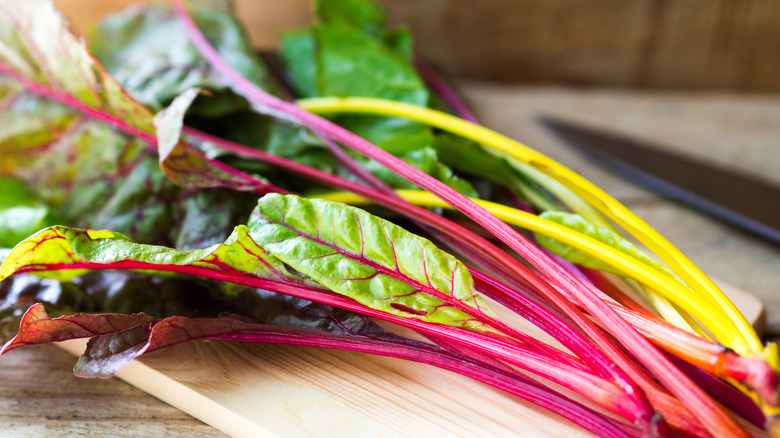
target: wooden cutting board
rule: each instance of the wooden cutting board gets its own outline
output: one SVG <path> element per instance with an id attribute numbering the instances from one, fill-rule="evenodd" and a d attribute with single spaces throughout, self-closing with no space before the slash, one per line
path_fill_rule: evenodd
<path id="1" fill-rule="evenodd" d="M 195 341 L 146 355 L 132 363 L 118 374 L 119 378 L 232 436 L 239 437 L 335 437 L 588 437 L 592 435 L 558 416 L 470 379 L 425 365 L 394 359 L 355 353 L 291 346 Z M 753 324 L 760 328 L 763 320 L 763 307 L 755 297 L 725 285 L 724 289 Z M 77 356 L 83 352 L 86 341 L 75 339 L 58 345 Z M 522 320 L 514 319 L 512 323 L 549 342 L 547 337 Z"/>

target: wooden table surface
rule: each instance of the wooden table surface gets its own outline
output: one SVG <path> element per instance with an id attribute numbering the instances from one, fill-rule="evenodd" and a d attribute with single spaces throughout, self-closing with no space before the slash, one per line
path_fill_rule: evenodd
<path id="1" fill-rule="evenodd" d="M 780 96 L 697 93 L 669 93 L 551 87 L 547 88 L 466 83 L 461 88 L 488 126 L 528 144 L 581 173 L 622 201 L 673 242 L 707 273 L 757 295 L 767 307 L 767 332 L 770 339 L 780 338 L 780 250 L 683 207 L 671 203 L 595 168 L 564 146 L 537 124 L 536 119 L 543 114 L 557 115 L 597 126 L 609 127 L 663 143 L 679 151 L 780 182 L 780 143 Z M 16 349 L 0 359 L 0 423 L 3 437 L 205 436 L 214 437 L 225 435 L 118 380 L 87 380 L 74 378 L 69 372 L 76 359 L 53 345 Z"/>

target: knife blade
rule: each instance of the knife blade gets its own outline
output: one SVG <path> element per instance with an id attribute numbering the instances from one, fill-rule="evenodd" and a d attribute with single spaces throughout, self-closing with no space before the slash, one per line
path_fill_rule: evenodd
<path id="1" fill-rule="evenodd" d="M 663 148 L 642 142 L 636 139 L 549 117 L 543 117 L 540 122 L 552 132 L 596 163 L 604 166 L 615 173 L 656 193 L 694 208 L 780 246 L 780 187 L 750 175 L 707 164 L 682 155 L 668 152 Z"/>

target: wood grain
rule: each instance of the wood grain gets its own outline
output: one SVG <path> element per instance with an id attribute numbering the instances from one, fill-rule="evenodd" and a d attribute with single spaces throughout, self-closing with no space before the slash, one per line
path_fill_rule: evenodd
<path id="1" fill-rule="evenodd" d="M 148 355 L 123 371 L 119 377 L 230 435 L 240 437 L 426 437 L 559 436 L 586 437 L 590 435 L 553 415 L 485 386 L 453 374 L 410 362 L 345 352 L 276 345 L 247 345 L 207 342 L 192 342 Z M 65 344 L 65 348 L 83 351 L 83 343 Z"/>
<path id="2" fill-rule="evenodd" d="M 158 437 L 194 436 L 210 438 L 224 437 L 224 434 L 196 420 L 179 410 L 151 397 L 147 394 L 116 379 L 104 380 L 91 380 L 76 378 L 72 373 L 74 356 L 52 345 L 39 345 L 16 350 L 0 357 L 0 436 L 7 438 L 45 437 L 50 438 L 91 437 L 137 437 L 141 436 Z"/>
<path id="3" fill-rule="evenodd" d="M 675 1 L 655 0 L 486 0 L 465 3 L 460 0 L 385 0 L 393 23 L 408 23 L 415 37 L 416 45 L 423 57 L 451 74 L 461 77 L 518 82 L 559 83 L 664 88 L 752 90 L 780 91 L 780 2 L 772 0 L 679 0 Z"/>

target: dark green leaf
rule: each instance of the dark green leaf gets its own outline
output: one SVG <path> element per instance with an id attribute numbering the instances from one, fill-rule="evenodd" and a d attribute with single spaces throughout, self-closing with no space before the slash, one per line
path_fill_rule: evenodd
<path id="1" fill-rule="evenodd" d="M 352 27 L 335 25 L 313 29 L 318 46 L 318 66 L 317 88 L 319 95 L 330 96 L 360 96 L 384 98 L 423 106 L 427 105 L 429 94 L 423 82 L 405 58 L 392 49 Z"/>
<path id="2" fill-rule="evenodd" d="M 283 34 L 280 39 L 281 47 L 281 55 L 286 65 L 286 71 L 290 78 L 293 87 L 299 96 L 306 97 L 316 96 L 319 94 L 317 86 L 318 67 L 317 54 L 317 43 L 312 31 L 308 30 L 302 30 L 298 31 L 293 31 Z"/>
<path id="3" fill-rule="evenodd" d="M 382 39 L 385 32 L 385 16 L 383 8 L 377 3 L 371 0 L 317 0 L 315 4 L 315 9 L 317 17 L 322 21 L 329 24 L 339 23 L 353 26 L 367 34 Z"/>
<path id="4" fill-rule="evenodd" d="M 190 249 L 203 248 L 225 240 L 232 230 L 235 224 L 245 221 L 249 216 L 256 204 L 257 196 L 250 194 L 233 192 L 225 189 L 209 189 L 199 191 L 183 200 L 180 205 L 179 220 L 179 231 L 176 241 L 175 247 L 179 249 Z"/>
<path id="5" fill-rule="evenodd" d="M 181 20 L 176 17 L 171 7 L 161 3 L 133 7 L 105 18 L 91 31 L 90 48 L 105 67 L 133 97 L 156 111 L 168 105 L 176 96 L 193 87 L 212 91 L 213 95 L 193 105 L 193 113 L 212 117 L 248 108 L 246 102 L 229 91 L 229 83 L 204 60 L 190 42 Z M 268 71 L 255 55 L 233 15 L 229 2 L 220 0 L 189 1 L 189 9 L 196 23 L 223 58 L 243 75 L 266 90 L 273 91 Z"/>
<path id="6" fill-rule="evenodd" d="M 112 194 L 100 204 L 91 208 L 99 208 L 88 220 L 70 223 L 80 224 L 99 229 L 111 229 L 143 242 L 163 244 L 174 241 L 179 224 L 175 215 L 176 209 L 175 205 L 181 195 L 181 190 L 170 181 L 159 169 L 156 158 L 148 157 L 138 163 L 120 183 Z M 82 192 L 78 194 L 87 202 L 102 198 L 88 196 Z M 86 206 L 82 211 L 90 211 Z"/>

